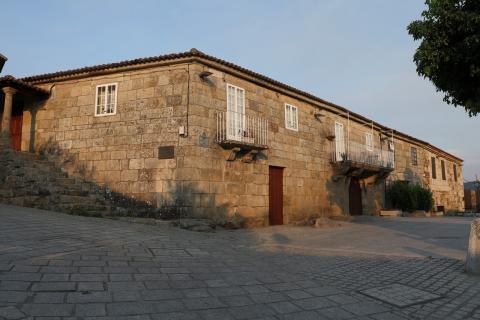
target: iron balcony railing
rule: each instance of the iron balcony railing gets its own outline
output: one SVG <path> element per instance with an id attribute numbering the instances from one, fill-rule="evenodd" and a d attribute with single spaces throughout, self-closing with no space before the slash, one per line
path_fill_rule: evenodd
<path id="1" fill-rule="evenodd" d="M 334 140 L 333 142 L 332 155 L 332 162 L 336 163 L 349 161 L 377 167 L 393 169 L 395 165 L 395 155 L 394 150 L 390 150 L 390 144 L 385 145 L 383 149 L 372 147 L 358 142 L 342 140 Z"/>
<path id="2" fill-rule="evenodd" d="M 260 117 L 254 117 L 241 113 L 230 111 L 220 112 L 217 115 L 217 142 L 220 143 L 243 144 L 266 148 L 268 145 L 268 120 Z"/>

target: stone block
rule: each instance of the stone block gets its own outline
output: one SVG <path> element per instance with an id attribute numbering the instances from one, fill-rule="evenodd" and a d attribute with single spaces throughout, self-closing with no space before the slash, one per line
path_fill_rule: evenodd
<path id="1" fill-rule="evenodd" d="M 470 274 L 480 275 L 480 219 L 476 219 L 472 221 L 469 239 L 469 243 L 466 261 L 466 272 Z"/>

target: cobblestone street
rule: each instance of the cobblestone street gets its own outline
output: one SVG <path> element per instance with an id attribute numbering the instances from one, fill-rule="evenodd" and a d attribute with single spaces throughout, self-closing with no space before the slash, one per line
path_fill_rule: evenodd
<path id="1" fill-rule="evenodd" d="M 278 236 L 276 246 L 265 240 L 273 232 L 274 228 L 208 233 L 189 232 L 168 226 L 150 226 L 111 220 L 71 216 L 38 210 L 0 205 L 0 319 L 276 319 L 480 319 L 480 278 L 468 276 L 463 272 L 464 261 L 443 254 L 435 248 L 433 256 L 399 254 L 385 255 L 380 249 L 378 254 L 334 249 L 335 238 L 323 239 L 332 250 L 311 250 L 312 244 L 292 243 L 286 246 L 284 236 Z M 348 229 L 339 228 L 331 236 L 348 239 Z M 309 228 L 310 232 L 321 234 L 324 230 Z M 448 250 L 461 250 L 462 238 L 457 247 Z M 370 228 L 367 221 L 358 228 Z M 303 229 L 290 227 L 293 233 Z M 321 241 L 318 249 L 324 248 Z"/>

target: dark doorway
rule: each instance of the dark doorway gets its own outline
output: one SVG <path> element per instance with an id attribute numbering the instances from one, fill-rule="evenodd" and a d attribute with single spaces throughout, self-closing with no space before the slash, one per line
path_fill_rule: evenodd
<path id="1" fill-rule="evenodd" d="M 269 169 L 269 225 L 283 225 L 283 168 L 270 166 Z"/>
<path id="2" fill-rule="evenodd" d="M 11 121 L 10 125 L 11 145 L 14 150 L 21 151 L 22 130 L 23 118 L 23 112 L 22 108 L 13 108 L 12 113 Z"/>
<path id="3" fill-rule="evenodd" d="M 349 209 L 350 215 L 362 215 L 363 211 L 362 210 L 362 193 L 361 189 L 360 182 L 359 180 L 355 178 L 351 178 L 349 188 Z"/>

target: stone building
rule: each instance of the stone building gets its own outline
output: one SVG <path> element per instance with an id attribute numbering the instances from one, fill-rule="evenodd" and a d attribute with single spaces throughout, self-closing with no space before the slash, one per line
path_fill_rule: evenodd
<path id="1" fill-rule="evenodd" d="M 60 150 L 74 159 L 74 169 L 70 173 L 84 175 L 96 183 L 160 207 L 174 206 L 188 214 L 201 216 L 224 215 L 240 215 L 257 225 L 288 223 L 326 214 L 361 214 L 376 215 L 385 205 L 385 188 L 390 181 L 403 180 L 428 186 L 433 192 L 437 210 L 463 210 L 462 160 L 426 142 L 387 127 L 337 105 L 244 68 L 193 49 L 187 52 L 133 60 L 17 79 L 9 76 L 0 79 L 3 136 L 8 138 L 15 149 L 27 152 L 37 151 L 46 146 Z"/>

